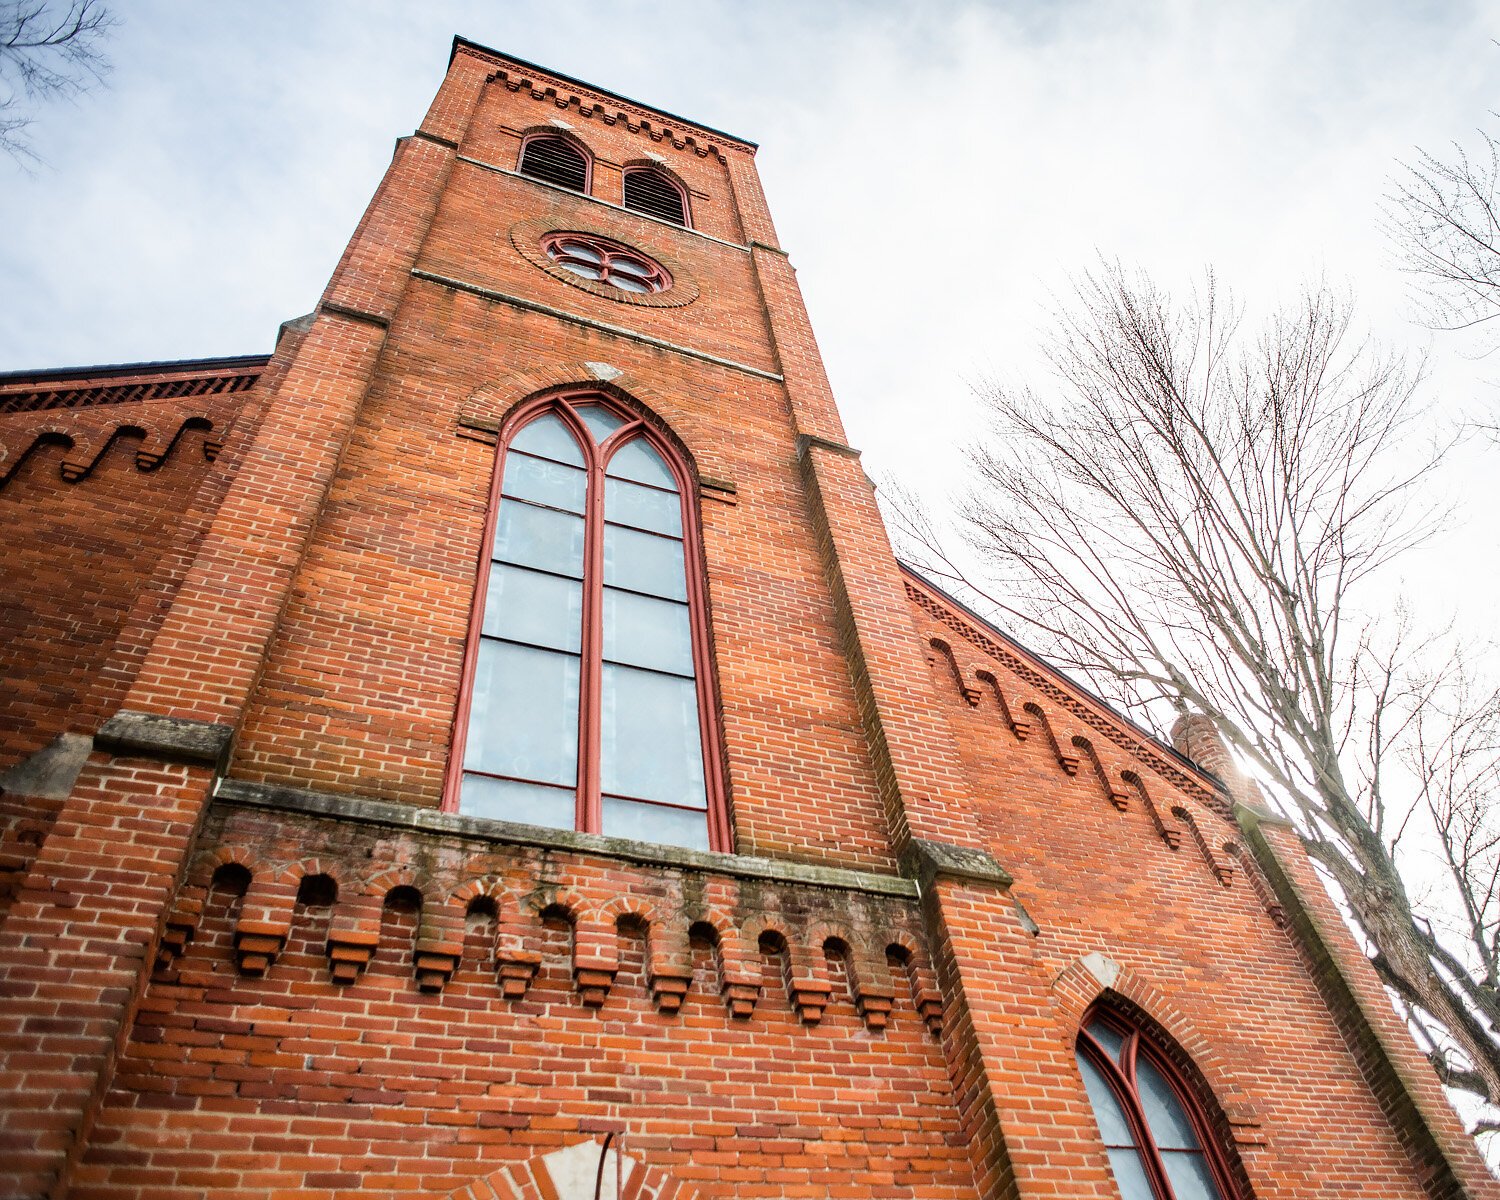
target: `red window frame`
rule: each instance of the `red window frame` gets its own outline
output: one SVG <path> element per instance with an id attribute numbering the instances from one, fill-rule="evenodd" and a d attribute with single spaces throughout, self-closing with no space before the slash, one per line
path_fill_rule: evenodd
<path id="1" fill-rule="evenodd" d="M 577 194 L 592 195 L 594 157 L 587 147 L 576 138 L 559 129 L 542 129 L 526 134 L 522 139 L 516 159 L 516 172 L 523 177 L 555 187 L 563 187 L 527 173 L 522 169 L 528 146 L 535 141 L 552 140 L 563 142 L 581 155 L 584 162 L 584 180 L 582 188 Z M 569 191 L 573 189 L 562 188 Z"/>
<path id="2" fill-rule="evenodd" d="M 693 229 L 692 214 L 689 194 L 686 187 L 669 172 L 654 165 L 637 165 L 624 168 L 622 172 L 622 206 L 631 211 L 654 217 L 655 215 L 644 210 L 624 203 L 625 181 L 631 174 L 649 174 L 663 181 L 679 195 L 681 201 L 683 218 L 680 228 Z M 667 219 L 657 217 L 671 224 L 678 224 Z"/>
<path id="3" fill-rule="evenodd" d="M 1107 1005 L 1095 1004 L 1086 1012 L 1077 1037 L 1077 1049 L 1102 1074 L 1112 1090 L 1130 1126 L 1145 1172 L 1158 1200 L 1175 1200 L 1176 1194 L 1169 1181 L 1162 1156 L 1147 1122 L 1135 1078 L 1135 1065 L 1142 1055 L 1166 1080 L 1192 1126 L 1211 1175 L 1224 1200 L 1242 1200 L 1243 1190 L 1238 1186 L 1212 1120 L 1184 1072 L 1145 1034 L 1140 1024 Z M 1121 1055 L 1123 1066 L 1088 1032 L 1090 1024 L 1102 1023 L 1125 1040 Z"/>
<path id="4" fill-rule="evenodd" d="M 542 249 L 550 261 L 565 269 L 570 261 L 596 268 L 601 278 L 591 281 L 612 287 L 626 295 L 656 295 L 669 290 L 673 282 L 671 274 L 652 258 L 618 241 L 598 235 L 567 231 L 555 231 L 544 236 L 541 243 Z M 635 291 L 622 287 L 616 282 L 614 265 L 623 261 L 640 268 L 640 273 L 629 273 L 629 278 L 646 286 L 644 291 Z M 568 244 L 581 245 L 599 256 L 600 262 L 593 263 L 567 251 Z M 577 278 L 588 281 L 588 276 L 579 274 Z"/>
<path id="5" fill-rule="evenodd" d="M 522 428 L 547 413 L 556 413 L 571 431 L 584 457 L 588 480 L 585 507 L 582 634 L 575 831 L 594 833 L 602 831 L 602 793 L 600 781 L 601 726 L 600 709 L 603 662 L 603 557 L 605 465 L 614 449 L 642 437 L 662 456 L 679 488 L 689 621 L 702 748 L 709 847 L 716 852 L 733 853 L 734 846 L 725 800 L 702 554 L 696 478 L 681 454 L 650 422 L 603 392 L 570 389 L 522 403 L 506 417 L 499 432 L 478 565 L 442 804 L 443 811 L 457 812 L 483 618 L 501 498 L 505 460 L 511 441 Z M 598 445 L 573 407 L 598 404 L 625 421 Z"/>

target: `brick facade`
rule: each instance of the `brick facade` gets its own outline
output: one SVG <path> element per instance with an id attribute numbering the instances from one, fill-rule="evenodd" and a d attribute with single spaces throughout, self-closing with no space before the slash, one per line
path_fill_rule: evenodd
<path id="1" fill-rule="evenodd" d="M 272 357 L 0 378 L 0 509 L 7 526 L 0 748 L 0 865 L 10 876 L 0 928 L 0 1194 L 31 1197 L 525 1197 L 530 1200 L 624 1197 L 1110 1197 L 1118 1194 L 1073 1054 L 1081 1017 L 1102 996 L 1191 1078 L 1243 1198 L 1500 1196 L 1286 828 L 1175 749 L 1151 739 L 895 562 L 856 451 L 848 447 L 793 274 L 761 195 L 752 145 L 459 40 L 432 109 L 397 153 L 316 310 L 284 327 Z M 597 390 L 669 438 L 695 478 L 724 787 L 736 854 L 702 853 L 460 816 L 444 792 L 500 424 L 517 404 L 561 387 Z M 552 267 L 535 247 L 553 229 L 605 235 L 656 258 L 675 280 L 661 297 L 614 296 Z M 560 124 L 595 156 L 590 197 L 518 175 L 521 140 Z M 689 193 L 693 230 L 622 209 L 621 170 L 648 163 L 666 169 Z M 1223 774 L 1212 740 L 1189 723 L 1181 748 Z"/>

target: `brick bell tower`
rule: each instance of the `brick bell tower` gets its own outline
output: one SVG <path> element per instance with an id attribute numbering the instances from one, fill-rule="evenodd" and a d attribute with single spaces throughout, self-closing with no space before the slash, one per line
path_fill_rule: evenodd
<path id="1" fill-rule="evenodd" d="M 898 565 L 834 403 L 797 285 L 762 196 L 753 144 L 459 39 L 431 110 L 396 155 L 315 311 L 285 326 L 268 362 L 238 361 L 236 404 L 171 389 L 148 393 L 212 432 L 207 460 L 179 490 L 151 572 L 100 601 L 118 615 L 66 711 L 39 718 L 4 768 L 18 886 L 0 926 L 0 1192 L 18 1196 L 737 1196 L 1270 1198 L 1313 1195 L 1480 1196 L 1498 1192 L 1285 828 Z M 73 386 L 96 418 L 130 389 L 79 371 Z M 41 394 L 30 375 L 0 380 L 0 397 Z"/>

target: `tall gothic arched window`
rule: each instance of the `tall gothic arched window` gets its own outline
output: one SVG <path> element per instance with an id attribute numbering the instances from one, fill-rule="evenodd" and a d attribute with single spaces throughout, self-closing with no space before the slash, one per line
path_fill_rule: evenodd
<path id="1" fill-rule="evenodd" d="M 449 779 L 448 803 L 462 813 L 701 849 L 731 850 L 719 770 L 692 475 L 666 440 L 640 419 L 600 394 L 573 394 L 534 403 L 508 419 L 501 441 Z"/>
<path id="2" fill-rule="evenodd" d="M 1077 1058 L 1097 1123 L 1123 1200 L 1236 1200 L 1238 1194 L 1208 1118 L 1177 1069 L 1135 1026 L 1111 1010 L 1095 1008 L 1086 1019 L 1077 1044 Z"/>

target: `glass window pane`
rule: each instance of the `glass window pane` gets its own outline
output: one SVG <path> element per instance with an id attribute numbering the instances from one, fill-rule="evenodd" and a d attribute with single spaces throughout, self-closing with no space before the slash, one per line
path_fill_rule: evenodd
<path id="1" fill-rule="evenodd" d="M 602 790 L 610 794 L 706 808 L 696 687 L 694 681 L 605 663 L 602 670 L 601 759 Z"/>
<path id="2" fill-rule="evenodd" d="M 624 274 L 616 273 L 612 271 L 608 282 L 621 290 L 633 293 L 648 293 L 651 289 L 646 283 Z"/>
<path id="3" fill-rule="evenodd" d="M 1110 1149 L 1108 1153 L 1113 1171 L 1123 1200 L 1154 1200 L 1154 1194 L 1138 1152 L 1130 1149 Z"/>
<path id="4" fill-rule="evenodd" d="M 681 500 L 677 493 L 663 491 L 622 480 L 610 478 L 606 480 L 605 515 L 608 520 L 677 537 L 682 535 Z"/>
<path id="5" fill-rule="evenodd" d="M 611 256 L 610 265 L 611 271 L 624 273 L 644 278 L 651 276 L 651 268 L 645 263 L 619 255 Z"/>
<path id="6" fill-rule="evenodd" d="M 562 419 L 554 413 L 549 413 L 529 423 L 512 438 L 510 446 L 527 453 L 582 467 L 584 458 L 580 447 Z"/>
<path id="7" fill-rule="evenodd" d="M 1177 1200 L 1222 1200 L 1220 1192 L 1214 1181 L 1205 1157 L 1201 1152 L 1176 1151 L 1163 1153 L 1163 1159 L 1167 1173 Z"/>
<path id="8" fill-rule="evenodd" d="M 602 279 L 602 268 L 562 259 L 559 265 L 568 271 L 582 277 L 596 281 Z"/>
<path id="9" fill-rule="evenodd" d="M 610 836 L 701 850 L 709 849 L 706 812 L 699 810 L 685 810 L 607 797 L 603 798 L 603 833 Z"/>
<path id="10" fill-rule="evenodd" d="M 584 521 L 579 517 L 540 508 L 514 500 L 504 500 L 497 521 L 494 557 L 503 561 L 579 578 L 582 574 Z"/>
<path id="11" fill-rule="evenodd" d="M 581 637 L 581 584 L 577 581 L 496 563 L 491 568 L 486 594 L 482 630 L 484 634 L 561 650 L 579 652 Z"/>
<path id="12" fill-rule="evenodd" d="M 462 780 L 460 799 L 460 814 L 555 828 L 574 829 L 576 821 L 576 792 L 571 790 L 465 774 Z"/>
<path id="13" fill-rule="evenodd" d="M 1128 1122 L 1113 1089 L 1100 1070 L 1084 1054 L 1078 1053 L 1078 1062 L 1099 1127 L 1101 1138 L 1107 1146 L 1135 1146 L 1135 1140 Z"/>
<path id="14" fill-rule="evenodd" d="M 1144 1057 L 1137 1056 L 1136 1083 L 1143 1110 L 1154 1140 L 1160 1149 L 1199 1149 L 1199 1143 L 1187 1115 L 1167 1081 Z"/>
<path id="15" fill-rule="evenodd" d="M 601 443 L 616 429 L 625 423 L 625 419 L 610 410 L 598 405 L 585 405 L 574 410 L 594 437 L 595 441 Z"/>
<path id="16" fill-rule="evenodd" d="M 606 524 L 604 532 L 605 584 L 678 600 L 687 599 L 682 541 Z"/>
<path id="17" fill-rule="evenodd" d="M 603 262 L 603 257 L 599 252 L 585 244 L 572 241 L 561 243 L 559 248 L 563 253 L 580 258 L 593 263 L 599 263 Z"/>
<path id="18" fill-rule="evenodd" d="M 605 469 L 608 475 L 677 491 L 678 486 L 675 478 L 660 454 L 643 438 L 635 438 L 613 452 Z"/>
<path id="19" fill-rule="evenodd" d="M 685 604 L 641 596 L 605 587 L 603 595 L 603 656 L 607 660 L 688 676 L 693 676 L 691 633 L 688 609 Z"/>
<path id="20" fill-rule="evenodd" d="M 1094 1020 L 1087 1027 L 1087 1033 L 1095 1039 L 1107 1052 L 1116 1063 L 1120 1062 L 1125 1040 L 1124 1035 L 1120 1034 L 1100 1020 Z"/>
<path id="21" fill-rule="evenodd" d="M 578 468 L 517 453 L 507 453 L 503 469 L 502 494 L 527 500 L 576 513 L 583 513 L 587 473 Z"/>
<path id="22" fill-rule="evenodd" d="M 571 655 L 483 639 L 479 648 L 464 757 L 464 768 L 572 787 L 576 782 L 577 743 L 579 706 L 579 659 Z"/>

